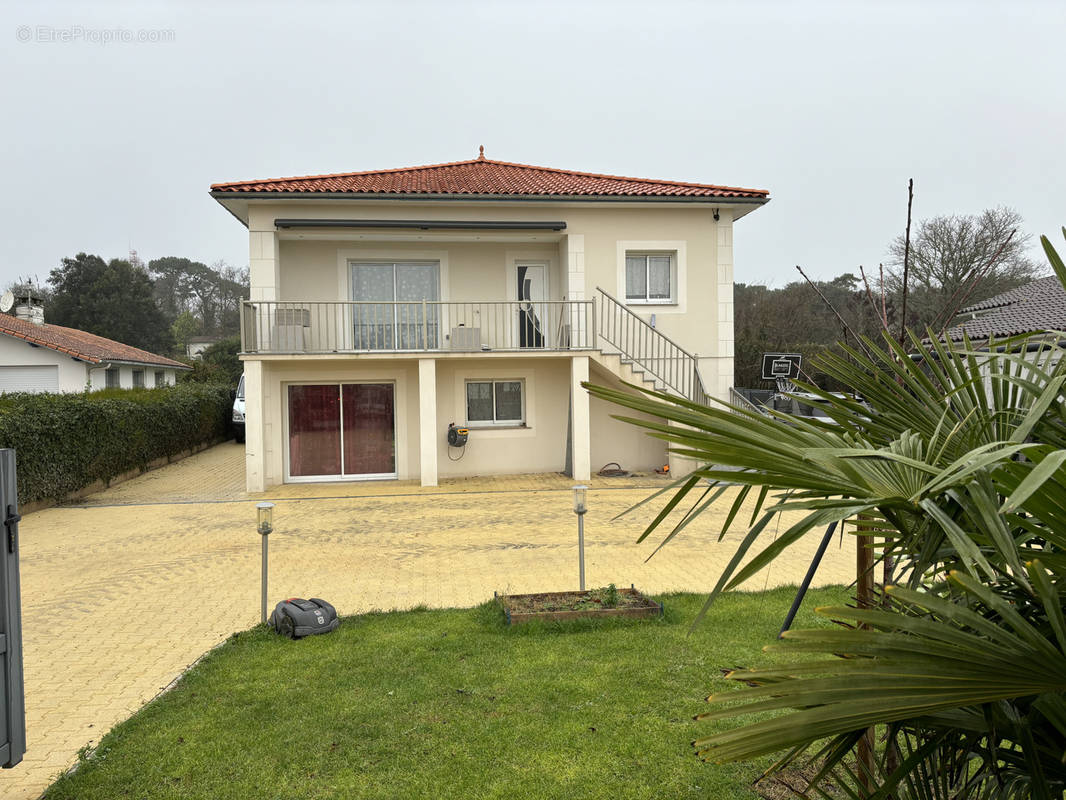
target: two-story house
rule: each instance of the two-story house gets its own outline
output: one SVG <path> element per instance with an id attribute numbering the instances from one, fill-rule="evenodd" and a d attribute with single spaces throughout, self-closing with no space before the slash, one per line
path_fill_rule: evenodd
<path id="1" fill-rule="evenodd" d="M 698 400 L 727 397 L 733 374 L 733 222 L 769 200 L 767 191 L 576 172 L 486 159 L 483 151 L 475 160 L 408 168 L 214 184 L 211 195 L 249 229 L 251 294 L 242 313 L 242 359 L 245 365 L 247 484 L 251 492 L 284 482 L 401 478 L 436 486 L 439 477 L 565 471 L 582 481 L 608 461 L 644 470 L 667 463 L 665 444 L 611 417 L 615 409 L 589 397 L 581 382 L 637 383 Z M 470 431 L 465 446 L 449 445 L 448 428 L 453 423 Z"/>

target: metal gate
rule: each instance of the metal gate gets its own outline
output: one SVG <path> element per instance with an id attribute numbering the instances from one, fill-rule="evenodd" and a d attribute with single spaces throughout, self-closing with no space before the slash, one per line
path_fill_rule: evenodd
<path id="1" fill-rule="evenodd" d="M 15 451 L 11 449 L 0 449 L 0 512 L 3 523 L 0 545 L 0 767 L 12 768 L 22 761 L 26 746 L 21 626 L 21 612 L 18 549 L 18 513 Z"/>

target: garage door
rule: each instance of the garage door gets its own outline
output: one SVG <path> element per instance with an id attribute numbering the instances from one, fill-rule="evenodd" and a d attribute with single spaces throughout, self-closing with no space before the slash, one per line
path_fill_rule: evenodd
<path id="1" fill-rule="evenodd" d="M 0 392 L 59 392 L 58 365 L 44 365 L 42 366 L 0 366 Z"/>

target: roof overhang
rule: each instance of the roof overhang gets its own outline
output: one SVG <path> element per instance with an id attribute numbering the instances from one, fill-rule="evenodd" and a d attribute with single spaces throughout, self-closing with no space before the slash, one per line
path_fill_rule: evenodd
<path id="1" fill-rule="evenodd" d="M 390 229 L 419 230 L 515 230 L 561 231 L 566 228 L 566 221 L 507 221 L 485 220 L 458 221 L 454 220 L 400 220 L 346 219 L 301 219 L 275 218 L 274 223 L 278 229 L 304 228 Z"/>
<path id="2" fill-rule="evenodd" d="M 100 366 L 106 366 L 115 365 L 141 367 L 151 367 L 161 369 L 185 370 L 187 371 L 192 370 L 192 367 L 186 365 L 154 362 L 133 361 L 120 359 L 102 359 L 96 363 Z"/>
<path id="3" fill-rule="evenodd" d="M 248 206 L 250 202 L 266 202 L 281 204 L 288 202 L 366 202 L 411 204 L 424 203 L 445 203 L 478 205 L 491 204 L 514 207 L 554 204 L 561 206 L 617 205 L 640 206 L 684 205 L 709 208 L 734 208 L 734 219 L 738 219 L 770 201 L 769 197 L 732 197 L 621 195 L 514 195 L 442 194 L 420 193 L 404 194 L 390 193 L 262 192 L 236 192 L 211 190 L 210 195 L 244 225 L 248 225 Z"/>

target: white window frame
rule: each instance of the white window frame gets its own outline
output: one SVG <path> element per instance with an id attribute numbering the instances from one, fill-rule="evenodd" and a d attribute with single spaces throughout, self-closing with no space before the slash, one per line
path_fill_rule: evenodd
<path id="1" fill-rule="evenodd" d="M 467 428 L 527 428 L 527 392 L 525 379 L 510 377 L 492 377 L 490 378 L 465 378 L 463 385 L 464 418 L 465 416 Z M 521 410 L 521 418 L 517 420 L 513 419 L 501 420 L 497 419 L 496 402 L 496 388 L 497 383 L 518 383 L 520 388 Z M 487 383 L 492 385 L 493 415 L 493 420 L 470 420 L 469 415 L 469 401 L 468 388 L 470 384 L 482 384 Z"/>
<path id="2" fill-rule="evenodd" d="M 416 301 L 396 301 L 397 283 L 396 266 L 417 266 L 434 267 L 437 284 L 437 293 L 439 299 L 442 293 L 441 280 L 441 264 L 439 259 L 407 259 L 394 257 L 387 259 L 377 259 L 349 258 L 348 263 L 348 299 L 355 302 L 360 302 L 354 295 L 354 269 L 360 266 L 391 266 L 393 281 L 393 301 L 379 301 L 382 302 L 418 302 Z M 441 302 L 439 300 L 426 302 Z M 376 301 L 362 301 L 366 302 L 378 302 Z"/>
<path id="3" fill-rule="evenodd" d="M 683 240 L 627 240 L 617 242 L 617 272 L 616 297 L 625 305 L 646 307 L 662 314 L 686 314 L 687 298 L 687 242 Z M 667 255 L 671 257 L 671 297 L 667 299 L 627 299 L 626 257 L 633 255 Z"/>
<path id="4" fill-rule="evenodd" d="M 676 303 L 676 293 L 677 283 L 676 278 L 677 270 L 676 266 L 677 260 L 676 252 L 671 251 L 645 252 L 628 250 L 625 255 L 626 263 L 626 284 L 624 296 L 626 304 L 656 305 L 671 304 Z M 651 283 L 651 258 L 669 258 L 668 270 L 669 294 L 666 298 L 658 297 L 652 298 L 649 294 Z M 632 258 L 643 258 L 645 270 L 645 296 L 635 298 L 629 296 L 628 277 L 628 261 Z"/>
<path id="5" fill-rule="evenodd" d="M 444 331 L 448 328 L 444 318 L 447 305 L 442 301 L 443 291 L 443 267 L 440 259 L 406 258 L 389 257 L 391 258 L 348 258 L 347 263 L 347 299 L 353 302 L 379 302 L 384 305 L 391 305 L 393 312 L 391 321 L 383 323 L 392 326 L 393 346 L 373 349 L 388 352 L 418 351 L 426 348 L 416 347 L 400 348 L 399 333 L 401 328 L 411 323 L 402 321 L 402 315 L 399 310 L 398 303 L 415 304 L 419 301 L 396 300 L 398 286 L 397 267 L 410 265 L 434 267 L 438 299 L 427 303 L 436 307 L 436 319 L 429 323 L 436 345 L 427 349 L 434 350 L 442 349 Z M 393 301 L 362 301 L 355 297 L 355 271 L 359 266 L 390 266 L 392 270 Z M 354 340 L 354 328 L 352 335 Z"/>
<path id="6" fill-rule="evenodd" d="M 280 384 L 282 400 L 284 483 L 305 483 L 350 482 L 395 479 L 399 476 L 401 452 L 401 444 L 406 447 L 406 438 L 401 443 L 399 419 L 400 415 L 399 406 L 400 398 L 397 379 L 385 379 L 317 380 L 309 378 L 305 380 L 287 381 Z M 344 426 L 343 403 L 340 403 L 339 423 L 340 427 L 341 465 L 342 473 L 338 475 L 314 475 L 292 476 L 289 448 L 290 443 L 289 386 L 313 385 L 336 386 L 340 396 L 343 386 L 352 384 L 391 384 L 393 391 L 393 453 L 394 471 L 389 473 L 362 473 L 356 474 L 343 472 L 344 444 Z"/>

